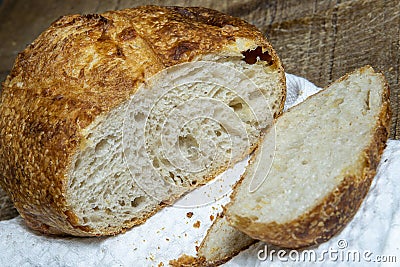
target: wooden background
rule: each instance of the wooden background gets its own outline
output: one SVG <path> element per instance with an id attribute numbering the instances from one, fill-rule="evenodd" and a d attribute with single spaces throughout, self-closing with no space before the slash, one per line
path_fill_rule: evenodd
<path id="1" fill-rule="evenodd" d="M 164 1 L 150 0 L 99 0 L 85 1 L 71 0 L 67 1 L 47 0 L 0 0 L 0 80 L 3 81 L 11 68 L 17 53 L 21 51 L 55 20 L 62 15 L 80 13 L 94 13 L 148 4 L 166 5 L 205 6 L 245 19 L 259 28 L 266 34 L 283 61 L 287 72 L 305 77 L 319 86 L 325 86 L 347 72 L 364 65 L 369 64 L 386 75 L 391 88 L 391 100 L 393 115 L 391 133 L 391 138 L 400 139 L 400 89 L 399 85 L 400 67 L 400 0 L 337 0 L 333 1 L 325 0 L 222 0 L 168 0 Z M 15 211 L 5 194 L 0 191 L 0 220 L 17 216 Z"/>

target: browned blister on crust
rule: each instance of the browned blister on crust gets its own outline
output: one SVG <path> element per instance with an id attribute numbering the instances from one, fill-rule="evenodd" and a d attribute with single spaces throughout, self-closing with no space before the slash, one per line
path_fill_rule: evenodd
<path id="1" fill-rule="evenodd" d="M 244 21 L 207 9 L 197 8 L 165 7 L 148 6 L 109 12 L 99 15 L 71 15 L 62 17 L 56 21 L 22 52 L 18 56 L 11 72 L 3 84 L 0 106 L 0 183 L 10 196 L 19 212 L 30 227 L 45 233 L 57 234 L 66 233 L 77 235 L 99 235 L 90 229 L 79 224 L 77 219 L 66 200 L 65 194 L 68 181 L 68 173 L 73 156 L 84 145 L 83 130 L 97 118 L 105 114 L 131 97 L 145 80 L 169 66 L 198 59 L 201 55 L 229 50 L 229 46 L 239 37 L 249 38 L 271 54 L 274 64 L 280 69 L 282 85 L 284 85 L 284 73 L 279 60 L 272 48 L 259 31 Z M 147 218 L 134 218 L 118 229 L 112 229 L 100 234 L 114 234 L 145 221 Z M 149 216 L 165 205 L 161 203 Z M 285 92 L 283 92 L 281 107 L 283 106 Z"/>

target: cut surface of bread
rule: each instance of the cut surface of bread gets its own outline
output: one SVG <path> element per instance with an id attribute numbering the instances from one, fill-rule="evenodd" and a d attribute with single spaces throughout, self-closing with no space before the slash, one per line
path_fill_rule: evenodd
<path id="1" fill-rule="evenodd" d="M 12 70 L 3 85 L 0 106 L 0 183 L 10 196 L 19 212 L 31 228 L 50 234 L 69 234 L 81 236 L 110 235 L 118 233 L 143 222 L 158 210 L 194 188 L 207 182 L 252 151 L 260 141 L 260 137 L 282 111 L 285 98 L 285 77 L 279 58 L 261 32 L 244 21 L 209 9 L 195 8 L 146 6 L 136 8 L 109 12 L 99 15 L 70 15 L 58 19 L 18 56 Z"/>
<path id="2" fill-rule="evenodd" d="M 389 90 L 382 74 L 376 73 L 371 67 L 367 66 L 343 77 L 324 90 L 309 98 L 302 103 L 290 109 L 277 119 L 275 132 L 267 133 L 261 147 L 255 154 L 241 181 L 236 187 L 229 203 L 224 211 L 230 224 L 252 237 L 281 247 L 298 248 L 317 244 L 327 240 L 343 228 L 356 212 L 367 192 L 373 178 L 388 136 L 390 121 Z M 271 155 L 264 144 L 275 139 L 276 147 L 271 167 L 262 165 Z M 252 180 L 261 181 L 266 178 L 253 193 L 249 190 Z"/>

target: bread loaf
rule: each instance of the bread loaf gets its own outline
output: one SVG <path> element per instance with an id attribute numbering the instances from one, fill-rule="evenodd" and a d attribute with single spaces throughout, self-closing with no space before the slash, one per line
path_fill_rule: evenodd
<path id="1" fill-rule="evenodd" d="M 285 98 L 285 83 L 284 74 L 279 58 L 261 32 L 244 21 L 210 9 L 194 8 L 145 6 L 136 8 L 109 12 L 99 15 L 69 15 L 58 19 L 18 56 L 11 72 L 3 84 L 0 106 L 0 184 L 10 196 L 16 208 L 29 226 L 44 233 L 84 236 L 113 235 L 141 223 L 164 206 L 174 202 L 179 196 L 208 181 L 252 151 L 260 141 L 260 137 L 282 111 Z"/>
<path id="2" fill-rule="evenodd" d="M 327 240 L 343 228 L 356 212 L 369 189 L 388 137 L 390 122 L 389 90 L 384 77 L 367 66 L 353 72 L 337 81 L 324 90 L 306 100 L 302 103 L 290 109 L 277 119 L 274 131 L 269 131 L 266 135 L 261 148 L 257 150 L 241 181 L 237 185 L 231 198 L 231 202 L 225 208 L 227 219 L 231 225 L 252 237 L 274 245 L 290 248 L 298 248 L 318 244 Z M 276 145 L 272 167 L 264 165 L 271 154 L 266 144 L 274 141 Z M 255 181 L 262 181 L 257 185 L 251 185 Z"/>

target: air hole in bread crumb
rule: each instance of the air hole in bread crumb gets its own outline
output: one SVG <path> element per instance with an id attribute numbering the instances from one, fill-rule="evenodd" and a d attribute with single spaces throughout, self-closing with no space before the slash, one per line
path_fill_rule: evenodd
<path id="1" fill-rule="evenodd" d="M 78 170 L 82 162 L 81 158 L 77 158 L 77 160 L 75 162 L 75 171 L 77 168 Z"/>
<path id="2" fill-rule="evenodd" d="M 155 168 L 159 168 L 160 166 L 159 161 L 157 157 L 156 156 L 153 160 L 153 167 Z"/>
<path id="3" fill-rule="evenodd" d="M 171 166 L 171 163 L 168 161 L 169 160 L 163 157 L 159 158 L 157 158 L 161 161 L 162 165 L 167 166 Z"/>
<path id="4" fill-rule="evenodd" d="M 230 107 L 236 112 L 240 111 L 243 107 L 243 106 L 242 102 L 240 98 L 234 98 L 231 102 L 230 100 L 229 107 Z"/>
<path id="5" fill-rule="evenodd" d="M 107 215 L 112 215 L 112 210 L 108 208 L 107 209 L 106 207 L 105 212 Z"/>
<path id="6" fill-rule="evenodd" d="M 137 207 L 142 203 L 145 201 L 145 197 L 143 196 L 139 196 L 141 197 L 137 197 L 132 201 L 131 202 L 131 206 L 133 207 Z"/>
<path id="7" fill-rule="evenodd" d="M 102 140 L 96 145 L 95 150 L 96 154 L 102 153 L 103 152 L 107 149 L 107 145 L 108 145 L 107 139 L 104 139 Z"/>
<path id="8" fill-rule="evenodd" d="M 262 52 L 262 48 L 260 47 L 255 48 L 257 49 L 251 50 L 247 50 L 242 52 L 243 57 L 244 56 L 243 60 L 248 64 L 254 64 L 258 61 L 263 61 L 267 62 L 268 65 L 272 65 L 273 63 L 272 56 L 267 52 L 269 51 Z"/>
<path id="9" fill-rule="evenodd" d="M 146 119 L 146 117 L 144 113 L 140 112 L 138 114 L 137 112 L 134 116 L 135 121 L 139 122 L 140 121 L 144 121 L 142 120 Z"/>
<path id="10" fill-rule="evenodd" d="M 333 107 L 337 107 L 343 103 L 344 101 L 344 99 L 342 98 L 337 98 L 339 99 L 335 99 L 332 105 Z"/>

